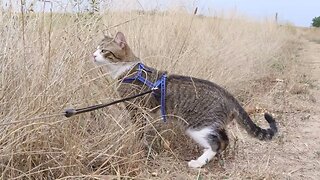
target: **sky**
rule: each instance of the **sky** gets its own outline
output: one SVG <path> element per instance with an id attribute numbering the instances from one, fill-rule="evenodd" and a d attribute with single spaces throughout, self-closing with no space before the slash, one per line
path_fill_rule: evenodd
<path id="1" fill-rule="evenodd" d="M 204 15 L 210 15 L 222 13 L 235 12 L 239 13 L 241 15 L 245 15 L 259 20 L 269 18 L 274 18 L 275 14 L 278 13 L 278 19 L 280 23 L 291 23 L 297 26 L 309 27 L 313 18 L 320 15 L 320 0 L 99 0 L 103 3 L 100 4 L 103 8 L 107 7 L 115 9 L 128 10 L 137 9 L 150 10 L 154 9 L 163 10 L 174 8 L 183 8 L 193 11 L 195 7 L 198 7 L 198 13 Z M 91 0 L 46 0 L 54 3 L 46 3 L 46 9 L 48 10 L 52 4 L 52 6 L 54 11 L 75 11 L 87 9 L 91 5 L 87 2 Z M 9 6 L 10 2 L 14 6 L 19 9 L 20 0 L 0 0 L 0 6 Z M 35 0 L 25 0 L 28 8 L 31 2 L 37 2 L 35 6 L 37 10 L 43 9 L 43 2 Z M 81 5 L 75 7 L 74 2 L 81 2 Z"/>
<path id="2" fill-rule="evenodd" d="M 232 10 L 232 9 L 245 14 L 249 16 L 254 17 L 259 19 L 267 17 L 274 17 L 277 12 L 278 14 L 278 19 L 283 22 L 290 22 L 298 26 L 309 27 L 314 17 L 320 16 L 320 0 L 215 0 L 207 1 L 203 0 L 199 2 L 201 8 L 209 8 L 218 10 L 221 9 L 228 10 Z M 202 10 L 205 11 L 205 9 Z"/>

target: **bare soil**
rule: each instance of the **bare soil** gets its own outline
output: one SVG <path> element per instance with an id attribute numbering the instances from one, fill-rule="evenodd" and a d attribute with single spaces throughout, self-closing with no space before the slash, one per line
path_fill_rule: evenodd
<path id="1" fill-rule="evenodd" d="M 283 133 L 286 140 L 284 147 L 279 153 L 279 159 L 277 159 L 277 168 L 283 172 L 283 176 L 287 179 L 320 179 L 320 137 L 319 139 L 320 131 L 320 44 L 316 41 L 305 39 L 303 42 L 303 48 L 300 54 L 300 68 L 301 74 L 304 78 L 304 80 L 300 81 L 300 89 L 302 85 L 308 88 L 301 93 L 296 93 L 296 96 L 290 99 L 289 103 L 291 107 L 291 111 L 288 115 L 288 121 L 287 126 Z"/>
<path id="2" fill-rule="evenodd" d="M 279 80 L 267 98 L 272 99 L 273 105 L 267 107 L 267 110 L 273 112 L 278 120 L 280 133 L 273 141 L 265 143 L 252 143 L 252 140 L 246 140 L 248 144 L 243 151 L 248 154 L 242 154 L 243 159 L 237 158 L 239 163 L 245 164 L 244 169 L 246 173 L 239 173 L 237 179 L 241 179 L 245 177 L 252 179 L 320 179 L 320 86 L 320 43 L 309 37 L 308 31 L 301 32 L 302 43 L 301 47 L 298 51 L 294 59 L 297 64 L 293 71 L 295 74 L 283 81 Z M 252 146 L 256 147 L 250 152 Z"/>
<path id="3" fill-rule="evenodd" d="M 252 174 L 251 179 L 320 179 L 320 92 L 320 43 L 309 38 L 308 33 L 301 35 L 302 41 L 302 45 L 296 56 L 297 66 L 295 72 L 290 79 L 291 82 L 279 81 L 272 96 L 275 105 L 267 110 L 274 112 L 278 119 L 279 127 L 280 131 L 275 140 L 256 148 L 252 153 L 257 160 L 252 160 L 252 164 L 256 164 L 258 168 L 265 166 L 265 172 L 255 171 L 250 170 Z M 282 99 L 282 103 L 276 99 Z"/>

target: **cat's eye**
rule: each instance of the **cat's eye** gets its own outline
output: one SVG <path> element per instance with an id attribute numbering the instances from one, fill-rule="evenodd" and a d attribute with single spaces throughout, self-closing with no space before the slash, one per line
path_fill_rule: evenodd
<path id="1" fill-rule="evenodd" d="M 103 50 L 102 48 L 101 53 L 106 53 L 108 51 L 104 49 Z"/>

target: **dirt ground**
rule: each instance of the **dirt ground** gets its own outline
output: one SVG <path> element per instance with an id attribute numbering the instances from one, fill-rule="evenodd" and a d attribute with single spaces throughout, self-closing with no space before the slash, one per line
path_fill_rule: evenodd
<path id="1" fill-rule="evenodd" d="M 301 47 L 295 58 L 298 62 L 295 72 L 292 76 L 291 81 L 287 83 L 280 80 L 275 87 L 274 93 L 268 98 L 272 98 L 275 103 L 268 110 L 275 114 L 279 125 L 279 133 L 276 138 L 272 141 L 265 143 L 254 142 L 255 147 L 251 147 L 253 142 L 249 139 L 248 145 L 244 145 L 247 150 L 254 148 L 246 154 L 237 153 L 242 159 L 237 158 L 239 163 L 245 163 L 243 170 L 247 173 L 238 172 L 239 177 L 247 177 L 250 179 L 299 179 L 320 179 L 320 41 L 310 38 L 308 31 L 301 33 L 302 42 Z M 282 97 L 278 95 L 282 93 Z M 277 102 L 277 100 L 275 100 L 283 98 Z"/>
<path id="2" fill-rule="evenodd" d="M 281 95 L 281 89 L 284 89 L 283 96 L 284 102 L 279 105 L 275 102 L 275 106 L 270 108 L 277 108 L 272 110 L 278 119 L 279 127 L 279 134 L 275 139 L 267 144 L 263 143 L 252 151 L 253 158 L 248 158 L 248 155 L 243 155 L 244 159 L 248 159 L 253 164 L 257 161 L 256 167 L 253 165 L 246 165 L 245 171 L 253 172 L 250 179 L 315 179 L 320 179 L 320 102 L 320 41 L 313 39 L 305 32 L 301 34 L 302 44 L 296 57 L 298 65 L 292 79 L 293 83 L 278 82 L 278 86 L 286 86 L 285 88 L 280 87 L 278 91 Z M 273 98 L 279 98 L 279 96 L 275 96 L 277 93 L 273 93 Z M 245 147 L 249 149 L 253 147 Z M 252 170 L 258 168 L 260 170 Z"/>
<path id="3" fill-rule="evenodd" d="M 305 93 L 295 93 L 297 95 L 287 101 L 291 109 L 288 115 L 288 121 L 284 130 L 283 135 L 286 136 L 287 143 L 285 143 L 284 148 L 279 151 L 277 166 L 278 170 L 282 170 L 283 174 L 286 179 L 320 179 L 320 137 L 319 139 L 320 131 L 320 42 L 305 38 L 303 42 L 303 49 L 301 50 L 300 57 L 301 71 L 303 76 L 306 76 L 306 80 L 299 85 L 306 86 Z"/>

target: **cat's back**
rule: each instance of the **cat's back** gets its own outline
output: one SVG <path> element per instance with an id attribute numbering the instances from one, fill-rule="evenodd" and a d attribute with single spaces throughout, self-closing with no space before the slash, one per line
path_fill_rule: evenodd
<path id="1" fill-rule="evenodd" d="M 229 93 L 223 88 L 216 84 L 207 80 L 192 77 L 176 75 L 168 75 L 167 93 L 166 100 L 168 113 L 181 117 L 187 121 L 189 125 L 194 127 L 212 124 L 212 120 L 216 117 L 220 117 L 217 119 L 226 119 L 226 118 L 238 104 L 233 96 Z M 222 124 L 226 123 L 221 121 L 221 125 Z"/>
<path id="2" fill-rule="evenodd" d="M 169 90 L 172 89 L 172 90 L 177 89 L 193 92 L 195 91 L 199 93 L 203 93 L 208 94 L 217 93 L 223 95 L 231 95 L 225 89 L 215 83 L 212 82 L 207 80 L 197 78 L 189 76 L 185 76 L 172 74 L 168 76 L 168 86 Z"/>
<path id="3" fill-rule="evenodd" d="M 192 106 L 198 105 L 200 106 L 206 104 L 213 106 L 214 104 L 218 106 L 222 106 L 234 104 L 236 100 L 230 93 L 220 86 L 210 81 L 193 77 L 188 76 L 184 76 L 172 74 L 168 76 L 167 93 L 168 99 L 175 101 L 174 104 L 189 104 Z"/>

